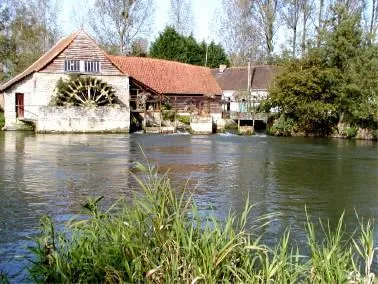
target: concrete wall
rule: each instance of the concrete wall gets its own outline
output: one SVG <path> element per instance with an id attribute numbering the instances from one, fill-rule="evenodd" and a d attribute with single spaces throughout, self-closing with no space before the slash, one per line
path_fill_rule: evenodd
<path id="1" fill-rule="evenodd" d="M 212 134 L 213 132 L 213 120 L 211 116 L 207 117 L 195 117 L 191 118 L 190 126 L 192 134 Z"/>
<path id="2" fill-rule="evenodd" d="M 38 72 L 25 78 L 21 81 L 15 84 L 5 92 L 4 103 L 5 128 L 9 130 L 16 130 L 22 128 L 23 123 L 17 119 L 15 108 L 15 93 L 24 93 L 24 117 L 25 119 L 37 121 L 39 118 L 39 111 L 41 106 L 47 106 L 50 102 L 55 90 L 56 84 L 60 78 L 65 79 L 69 76 L 65 73 L 38 73 Z M 91 75 L 89 76 L 97 78 L 111 85 L 114 89 L 122 107 L 129 109 L 129 78 L 123 75 L 119 76 Z"/>
<path id="3" fill-rule="evenodd" d="M 112 106 L 92 108 L 78 107 L 60 107 L 46 106 L 44 107 L 40 107 L 39 113 L 39 117 L 36 123 L 36 132 L 46 133 L 47 132 L 68 132 L 72 133 L 79 132 L 129 132 L 130 120 L 129 109 L 125 107 Z"/>

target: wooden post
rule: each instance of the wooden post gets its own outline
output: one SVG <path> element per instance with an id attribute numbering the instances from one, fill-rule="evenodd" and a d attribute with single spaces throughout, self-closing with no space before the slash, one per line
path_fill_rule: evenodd
<path id="1" fill-rule="evenodd" d="M 238 133 L 240 133 L 240 113 L 237 113 L 238 117 Z"/>
<path id="2" fill-rule="evenodd" d="M 175 96 L 174 101 L 174 132 L 177 132 L 177 101 L 176 103 L 177 96 Z"/>
<path id="3" fill-rule="evenodd" d="M 160 97 L 159 101 L 160 115 L 160 123 L 159 132 L 162 133 L 162 108 L 161 95 L 158 97 Z"/>
<path id="4" fill-rule="evenodd" d="M 146 110 L 147 103 L 147 99 L 144 105 L 144 115 L 143 124 L 143 128 L 144 132 L 146 132 L 146 128 L 147 112 L 147 108 Z"/>

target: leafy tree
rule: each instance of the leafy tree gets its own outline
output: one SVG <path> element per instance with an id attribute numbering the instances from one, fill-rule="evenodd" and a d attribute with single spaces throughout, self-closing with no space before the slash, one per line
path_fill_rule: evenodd
<path id="1" fill-rule="evenodd" d="M 339 4 L 332 7 L 332 14 L 325 27 L 329 32 L 324 35 L 320 47 L 310 49 L 307 55 L 301 59 L 288 59 L 283 66 L 281 75 L 277 79 L 276 83 L 271 89 L 271 96 L 265 104 L 269 107 L 278 107 L 279 115 L 294 122 L 292 127 L 299 131 L 303 131 L 307 133 L 328 134 L 333 128 L 342 123 L 354 126 L 377 128 L 378 118 L 377 108 L 378 104 L 378 46 L 369 44 L 368 38 L 364 36 L 360 23 L 360 12 L 351 12 L 345 5 Z"/>
<path id="2" fill-rule="evenodd" d="M 34 0 L 29 2 L 17 1 L 5 1 L 0 4 L 0 81 L 6 80 L 27 68 L 45 52 L 49 48 L 54 44 L 59 34 L 59 30 L 54 24 L 54 20 L 50 20 L 58 11 L 52 6 L 53 1 L 45 0 Z M 42 13 L 38 7 L 45 7 Z"/>
<path id="3" fill-rule="evenodd" d="M 220 64 L 230 65 L 230 63 L 225 52 L 223 48 L 220 44 L 216 44 L 213 40 L 208 46 L 207 48 L 205 42 L 200 43 L 203 50 L 202 52 L 206 53 L 206 47 L 208 55 L 207 58 L 207 62 L 205 65 L 211 68 L 215 68 L 219 67 Z"/>
<path id="4" fill-rule="evenodd" d="M 176 32 L 175 28 L 167 27 L 152 44 L 150 50 L 150 56 L 154 58 L 158 58 L 172 60 L 196 65 L 205 66 L 206 62 L 206 51 L 208 55 L 207 67 L 216 67 L 222 64 L 229 64 L 229 63 L 223 47 L 212 42 L 208 47 L 204 41 L 200 44 L 196 41 L 192 35 L 187 37 Z"/>

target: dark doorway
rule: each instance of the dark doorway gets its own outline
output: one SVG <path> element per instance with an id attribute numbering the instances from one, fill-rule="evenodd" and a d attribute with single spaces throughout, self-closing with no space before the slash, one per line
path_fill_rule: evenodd
<path id="1" fill-rule="evenodd" d="M 16 116 L 19 118 L 23 118 L 24 116 L 24 94 L 20 93 L 16 93 Z"/>

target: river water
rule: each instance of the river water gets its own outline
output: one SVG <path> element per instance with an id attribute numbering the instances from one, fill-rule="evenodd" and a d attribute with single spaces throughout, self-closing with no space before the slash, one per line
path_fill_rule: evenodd
<path id="1" fill-rule="evenodd" d="M 248 196 L 255 205 L 250 218 L 266 213 L 281 213 L 265 230 L 266 242 L 275 243 L 284 229 L 290 225 L 294 239 L 300 244 L 306 242 L 302 223 L 306 220 L 305 205 L 312 218 L 330 219 L 332 224 L 345 210 L 347 227 L 352 231 L 357 225 L 354 210 L 365 218 L 378 218 L 378 142 L 300 138 L 279 138 L 262 135 L 247 137 L 228 135 L 199 136 L 181 135 L 59 135 L 37 135 L 25 132 L 8 132 L 0 134 L 0 271 L 5 272 L 13 282 L 25 281 L 26 272 L 22 269 L 30 257 L 27 247 L 34 243 L 29 239 L 37 233 L 40 216 L 47 214 L 52 216 L 57 224 L 62 224 L 80 212 L 82 203 L 89 197 L 105 196 L 105 205 L 109 205 L 122 196 L 129 196 L 135 184 L 129 169 L 134 161 L 144 161 L 141 147 L 151 163 L 157 163 L 161 172 L 169 169 L 171 178 L 180 185 L 189 180 L 188 185 L 194 192 L 194 197 L 202 213 L 212 212 L 222 218 L 231 210 L 238 212 L 242 210 Z M 378 225 L 376 233 L 378 243 Z"/>

